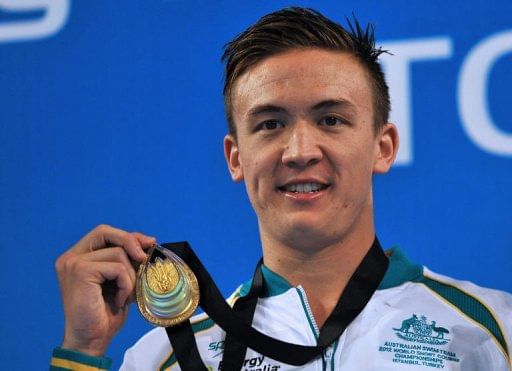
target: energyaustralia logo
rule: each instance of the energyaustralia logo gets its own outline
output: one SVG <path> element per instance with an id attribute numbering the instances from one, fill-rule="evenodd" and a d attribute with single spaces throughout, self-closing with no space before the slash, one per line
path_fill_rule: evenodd
<path id="1" fill-rule="evenodd" d="M 63 27 L 68 19 L 71 0 L 0 0 L 0 14 L 3 18 L 0 22 L 0 43 L 27 41 L 49 37 L 59 32 Z M 37 13 L 37 17 L 31 17 Z"/>
<path id="2" fill-rule="evenodd" d="M 276 365 L 265 359 L 265 356 L 261 355 L 258 355 L 254 357 L 246 358 L 243 363 L 241 371 L 280 371 L 281 367 L 280 365 Z M 215 358 L 222 355 L 224 350 L 224 346 L 225 342 L 222 340 L 209 343 L 208 348 L 209 351 L 214 353 L 210 358 Z M 222 370 L 222 361 L 221 359 L 218 365 L 218 370 Z M 209 369 L 213 369 L 211 365 Z"/>
<path id="3" fill-rule="evenodd" d="M 272 364 L 271 362 L 267 361 L 263 355 L 253 357 L 245 359 L 242 366 L 241 371 L 281 371 L 281 365 Z M 219 370 L 222 370 L 222 360 L 219 364 Z"/>
<path id="4" fill-rule="evenodd" d="M 392 328 L 395 330 L 395 334 L 401 339 L 413 342 L 430 344 L 433 345 L 443 345 L 449 342 L 450 339 L 444 337 L 451 332 L 446 328 L 437 326 L 435 320 L 428 324 L 427 317 L 423 315 L 419 318 L 415 313 L 410 318 L 403 320 L 400 328 Z"/>

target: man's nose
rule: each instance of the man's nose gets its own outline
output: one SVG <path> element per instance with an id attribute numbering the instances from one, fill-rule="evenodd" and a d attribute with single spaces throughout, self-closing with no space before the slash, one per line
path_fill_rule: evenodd
<path id="1" fill-rule="evenodd" d="M 317 163 L 322 159 L 323 153 L 320 147 L 319 139 L 316 134 L 314 128 L 311 127 L 309 123 L 302 122 L 296 124 L 291 128 L 282 157 L 283 164 L 289 167 L 306 167 Z"/>

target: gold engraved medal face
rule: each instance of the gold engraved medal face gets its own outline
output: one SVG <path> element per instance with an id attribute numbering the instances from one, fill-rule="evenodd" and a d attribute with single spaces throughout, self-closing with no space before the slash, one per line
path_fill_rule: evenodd
<path id="1" fill-rule="evenodd" d="M 152 324 L 163 327 L 172 326 L 187 320 L 195 311 L 199 302 L 199 287 L 196 277 L 184 261 L 171 251 L 155 244 L 148 253 L 148 258 L 139 268 L 137 275 L 136 288 L 136 300 L 141 314 Z"/>
<path id="2" fill-rule="evenodd" d="M 155 292 L 159 294 L 163 294 L 171 292 L 177 285 L 179 281 L 179 274 L 177 270 L 172 263 L 168 260 L 163 260 L 160 258 L 156 258 L 155 264 L 150 264 L 147 269 L 146 275 L 148 287 Z"/>

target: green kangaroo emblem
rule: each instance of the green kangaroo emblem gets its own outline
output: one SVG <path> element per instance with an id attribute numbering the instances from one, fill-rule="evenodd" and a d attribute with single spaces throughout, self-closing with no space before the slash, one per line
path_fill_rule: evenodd
<path id="1" fill-rule="evenodd" d="M 413 313 L 412 317 L 402 321 L 402 324 L 400 329 L 396 328 L 393 328 L 393 330 L 408 333 L 410 328 L 418 319 L 418 318 L 415 313 L 414 315 Z"/>
<path id="2" fill-rule="evenodd" d="M 400 328 L 393 328 L 395 335 L 404 340 L 419 343 L 424 343 L 434 345 L 443 345 L 449 342 L 451 340 L 444 337 L 451 332 L 447 328 L 436 326 L 436 321 L 427 322 L 427 317 L 423 314 L 420 319 L 415 313 L 410 318 L 403 320 Z"/>

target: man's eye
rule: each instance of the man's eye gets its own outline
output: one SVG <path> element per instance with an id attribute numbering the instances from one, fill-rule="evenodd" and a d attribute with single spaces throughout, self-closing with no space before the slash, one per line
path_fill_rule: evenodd
<path id="1" fill-rule="evenodd" d="M 284 125 L 282 122 L 275 120 L 267 120 L 260 124 L 260 128 L 264 130 L 275 130 L 275 129 L 284 127 Z"/>
<path id="2" fill-rule="evenodd" d="M 332 126 L 330 127 L 334 126 L 339 125 L 344 123 L 344 121 L 337 117 L 333 116 L 325 116 L 320 122 L 321 125 Z"/>

